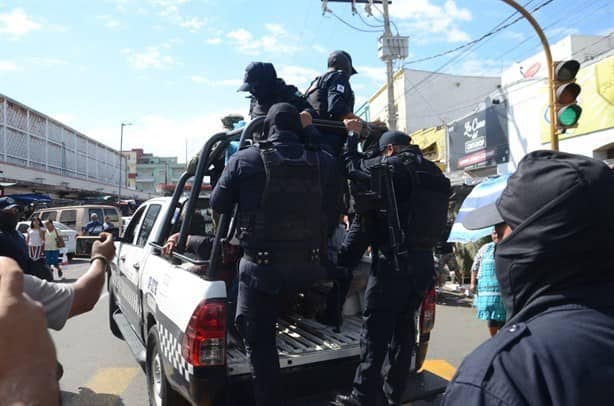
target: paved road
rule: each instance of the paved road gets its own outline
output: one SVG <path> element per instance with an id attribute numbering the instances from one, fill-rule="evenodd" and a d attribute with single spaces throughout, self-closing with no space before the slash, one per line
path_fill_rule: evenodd
<path id="1" fill-rule="evenodd" d="M 123 405 L 134 406 L 148 406 L 146 390 L 145 375 L 136 363 L 124 342 L 113 337 L 108 330 L 107 311 L 108 298 L 105 292 L 93 311 L 69 321 L 63 331 L 52 333 L 58 352 L 59 359 L 64 366 L 65 374 L 61 381 L 61 387 L 64 405 L 113 406 Z M 487 338 L 487 329 L 484 323 L 476 320 L 473 310 L 453 296 L 448 295 L 444 297 L 440 296 L 435 329 L 431 335 L 431 340 L 426 368 L 436 374 L 449 379 L 464 356 Z M 65 281 L 70 282 L 82 274 L 86 268 L 86 263 L 79 263 L 65 267 Z M 436 405 L 440 402 L 436 400 L 431 402 L 421 402 L 420 405 Z"/>

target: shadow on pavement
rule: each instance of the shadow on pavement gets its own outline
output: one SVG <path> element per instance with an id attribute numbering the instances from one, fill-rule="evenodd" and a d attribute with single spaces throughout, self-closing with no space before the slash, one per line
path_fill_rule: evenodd
<path id="1" fill-rule="evenodd" d="M 62 405 L 65 406 L 121 406 L 125 405 L 123 401 L 119 396 L 112 394 L 95 393 L 90 388 L 79 387 L 79 393 L 68 392 L 66 391 L 61 391 Z"/>
<path id="2" fill-rule="evenodd" d="M 437 304 L 446 306 L 467 307 L 472 307 L 473 299 L 468 297 L 463 294 L 454 293 L 443 290 L 437 290 Z"/>

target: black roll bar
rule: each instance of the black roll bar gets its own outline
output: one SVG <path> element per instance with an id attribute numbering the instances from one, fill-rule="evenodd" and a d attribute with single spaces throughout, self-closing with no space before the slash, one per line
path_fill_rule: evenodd
<path id="1" fill-rule="evenodd" d="M 216 229 L 215 239 L 212 248 L 210 256 L 210 265 L 206 272 L 206 278 L 215 279 L 217 271 L 217 265 L 219 261 L 221 253 L 221 240 L 226 237 L 229 228 L 231 216 L 227 213 L 221 213 L 218 222 Z M 240 149 L 244 147 L 247 139 L 252 136 L 253 132 L 259 128 L 263 123 L 265 117 L 258 117 L 249 122 L 249 124 L 242 130 L 240 139 L 239 148 Z M 236 205 L 232 212 L 236 212 Z M 182 235 L 183 233 L 183 226 L 182 228 Z"/>

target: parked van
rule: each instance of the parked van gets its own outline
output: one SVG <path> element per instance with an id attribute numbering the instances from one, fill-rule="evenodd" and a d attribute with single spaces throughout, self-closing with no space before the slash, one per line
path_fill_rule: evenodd
<path id="1" fill-rule="evenodd" d="M 122 223 L 119 211 L 116 207 L 108 205 L 84 205 L 80 206 L 73 206 L 46 208 L 35 211 L 30 218 L 35 217 L 40 217 L 43 221 L 49 219 L 60 222 L 81 233 L 82 228 L 90 221 L 91 214 L 96 213 L 100 222 L 103 223 L 105 216 L 109 216 L 111 221 L 117 229 L 122 229 Z"/>

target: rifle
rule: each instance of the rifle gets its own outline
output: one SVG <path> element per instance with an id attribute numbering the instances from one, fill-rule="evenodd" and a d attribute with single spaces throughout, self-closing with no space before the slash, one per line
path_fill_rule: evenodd
<path id="1" fill-rule="evenodd" d="M 405 238 L 402 228 L 401 229 L 392 174 L 392 166 L 385 163 L 383 163 L 372 168 L 374 185 L 373 189 L 378 195 L 380 199 L 384 197 L 386 204 L 386 214 L 390 249 L 393 255 L 393 265 L 396 272 L 400 271 L 399 256 L 406 253 L 400 251 L 401 243 L 402 245 Z"/>

